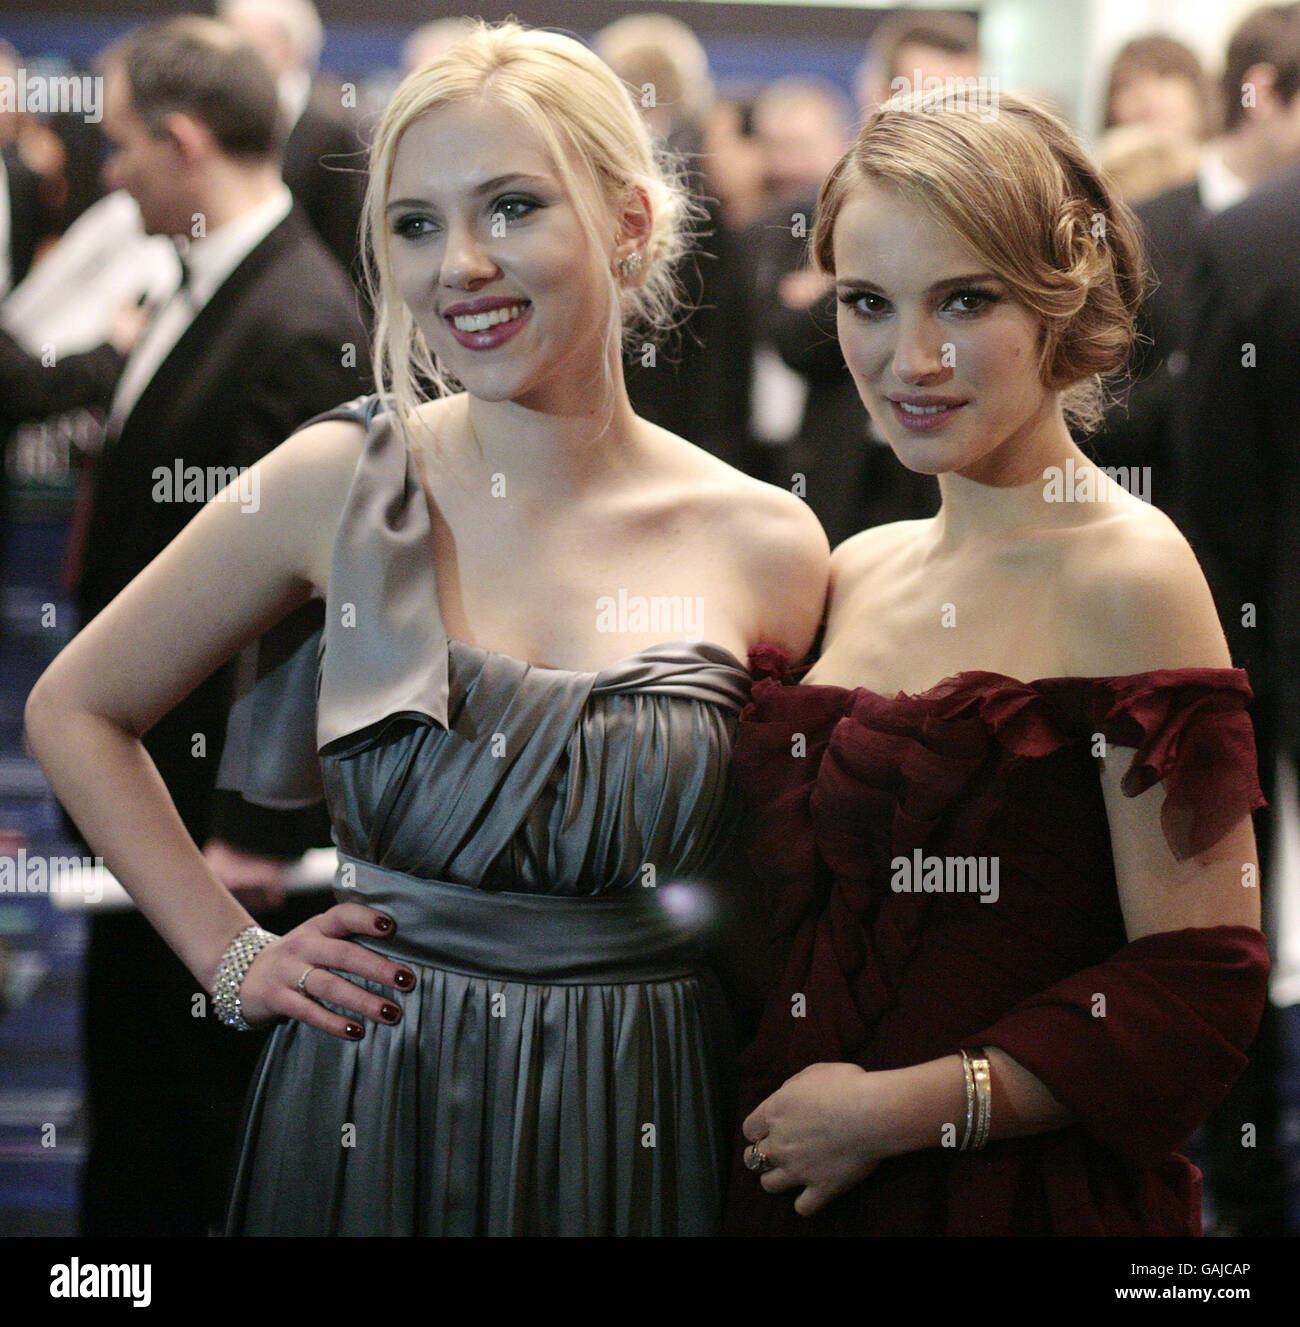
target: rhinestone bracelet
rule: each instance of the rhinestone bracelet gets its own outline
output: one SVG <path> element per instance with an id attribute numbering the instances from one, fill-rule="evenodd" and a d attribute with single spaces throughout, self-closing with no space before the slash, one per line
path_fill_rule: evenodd
<path id="1" fill-rule="evenodd" d="M 217 968 L 212 994 L 212 1011 L 214 1016 L 227 1027 L 237 1031 L 254 1030 L 243 1017 L 239 992 L 248 969 L 257 955 L 267 945 L 279 937 L 255 924 L 238 934 L 224 952 Z"/>

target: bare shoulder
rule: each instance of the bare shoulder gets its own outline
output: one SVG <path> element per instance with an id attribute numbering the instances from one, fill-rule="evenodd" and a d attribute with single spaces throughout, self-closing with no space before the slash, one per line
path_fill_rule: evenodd
<path id="1" fill-rule="evenodd" d="M 757 637 L 754 642 L 776 645 L 792 660 L 802 660 L 810 650 L 824 614 L 828 582 L 829 544 L 819 520 L 804 501 L 784 489 L 753 478 L 691 444 L 667 435 L 687 451 L 679 452 L 691 490 L 691 502 L 713 541 L 722 545 L 740 580 L 754 595 Z"/>
<path id="2" fill-rule="evenodd" d="M 807 503 L 784 489 L 733 471 L 736 482 L 719 487 L 717 518 L 727 522 L 736 546 L 747 555 L 763 561 L 794 559 L 814 565 L 824 579 L 830 555 L 828 540 L 820 522 Z"/>
<path id="3" fill-rule="evenodd" d="M 674 482 L 684 482 L 693 502 L 711 527 L 724 529 L 730 545 L 761 563 L 780 564 L 792 557 L 803 563 L 810 563 L 823 579 L 830 548 L 824 530 L 807 503 L 786 490 L 748 475 L 721 459 L 667 431 L 658 428 L 657 434 L 669 445 Z"/>
<path id="4" fill-rule="evenodd" d="M 889 574 L 897 559 L 913 546 L 921 533 L 933 523 L 929 518 L 894 522 L 867 528 L 850 537 L 838 545 L 831 555 L 831 587 L 833 596 L 849 593 L 877 576 Z"/>
<path id="5" fill-rule="evenodd" d="M 758 604 L 758 642 L 778 646 L 793 663 L 808 655 L 823 619 L 827 602 L 830 552 L 827 537 L 819 520 L 803 500 L 781 488 L 742 475 L 716 516 L 737 556 L 741 574 L 756 593 Z"/>
<path id="6" fill-rule="evenodd" d="M 1075 674 L 1082 676 L 1122 676 L 1161 669 L 1230 667 L 1229 652 L 1206 579 L 1187 540 L 1165 513 L 1134 498 L 1116 504 L 1106 516 L 1082 528 L 1061 565 L 1068 621 L 1065 629 Z"/>
<path id="7" fill-rule="evenodd" d="M 343 505 L 365 444 L 366 430 L 358 421 L 334 419 L 313 424 L 294 433 L 257 463 L 262 472 L 263 493 L 283 495 L 274 505 L 278 518 L 284 522 L 285 531 L 299 533 L 310 581 L 322 592 L 326 587 L 334 539 Z"/>

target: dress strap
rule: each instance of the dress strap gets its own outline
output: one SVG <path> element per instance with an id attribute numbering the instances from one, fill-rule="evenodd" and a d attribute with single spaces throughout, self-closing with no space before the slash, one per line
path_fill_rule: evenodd
<path id="1" fill-rule="evenodd" d="M 359 397 L 312 418 L 301 429 L 332 418 L 362 423 L 368 432 L 339 520 L 332 557 L 328 602 L 314 599 L 249 645 L 237 660 L 235 690 L 216 787 L 235 791 L 257 805 L 285 810 L 314 804 L 324 797 L 318 751 L 399 714 L 418 714 L 445 728 L 448 702 L 447 642 L 439 606 L 428 508 L 408 451 L 377 395 Z"/>
<path id="2" fill-rule="evenodd" d="M 321 749 L 396 715 L 421 715 L 444 729 L 447 725 L 449 685 L 447 639 L 438 599 L 431 526 L 427 503 L 412 459 L 391 415 L 377 410 L 371 397 L 359 413 L 369 422 L 366 440 L 339 522 L 333 552 L 324 629 L 324 656 L 329 661 L 321 673 L 317 710 L 318 745 Z"/>

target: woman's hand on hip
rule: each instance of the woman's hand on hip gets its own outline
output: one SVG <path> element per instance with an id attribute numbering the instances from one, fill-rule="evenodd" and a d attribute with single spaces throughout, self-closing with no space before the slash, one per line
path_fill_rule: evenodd
<path id="1" fill-rule="evenodd" d="M 364 1033 L 360 1018 L 391 1025 L 400 1022 L 401 1012 L 392 999 L 365 989 L 339 972 L 344 972 L 407 993 L 415 987 L 415 974 L 407 967 L 350 940 L 351 935 L 386 938 L 394 933 L 393 919 L 358 902 L 337 904 L 264 947 L 247 970 L 239 992 L 244 1020 L 255 1025 L 286 1015 L 345 1040 L 360 1040 Z M 322 1000 L 352 1013 L 352 1018 L 323 1007 Z"/>

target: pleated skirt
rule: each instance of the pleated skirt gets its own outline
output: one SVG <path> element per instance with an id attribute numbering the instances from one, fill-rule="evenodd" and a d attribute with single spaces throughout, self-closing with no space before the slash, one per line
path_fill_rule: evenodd
<path id="1" fill-rule="evenodd" d="M 365 1038 L 350 1043 L 291 1019 L 271 1033 L 250 1090 L 227 1227 L 230 1235 L 710 1235 L 718 1231 L 733 1087 L 733 1052 L 722 989 L 702 960 L 698 939 L 652 889 L 596 898 L 491 893 L 405 875 L 342 855 L 335 897 L 363 902 L 394 916 L 395 935 L 365 945 L 409 965 L 418 979 L 407 995 L 367 984 L 398 1002 L 404 1013 L 397 1027 L 364 1021 Z"/>

